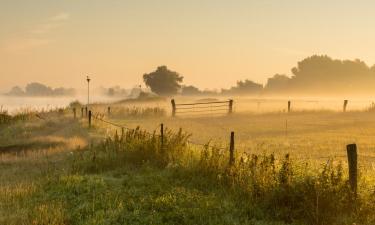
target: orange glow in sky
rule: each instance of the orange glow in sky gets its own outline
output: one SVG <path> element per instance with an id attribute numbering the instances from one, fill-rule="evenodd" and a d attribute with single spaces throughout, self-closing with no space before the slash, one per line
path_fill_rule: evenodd
<path id="1" fill-rule="evenodd" d="M 277 73 L 291 74 L 290 70 L 299 61 L 308 56 L 315 54 L 326 54 L 334 58 L 347 59 L 360 58 L 370 65 L 375 64 L 375 26 L 374 1 L 318 0 L 311 1 L 297 0 L 263 0 L 259 1 L 243 0 L 234 1 L 220 0 L 132 0 L 1 0 L 0 8 L 0 89 L 7 89 L 15 85 L 24 85 L 32 81 L 38 81 L 53 86 L 83 87 L 86 75 L 92 76 L 94 85 L 131 87 L 142 83 L 142 75 L 154 70 L 158 65 L 165 65 L 184 76 L 184 83 L 196 85 L 201 88 L 218 88 L 232 86 L 239 79 L 249 79 L 262 83 L 269 77 Z"/>

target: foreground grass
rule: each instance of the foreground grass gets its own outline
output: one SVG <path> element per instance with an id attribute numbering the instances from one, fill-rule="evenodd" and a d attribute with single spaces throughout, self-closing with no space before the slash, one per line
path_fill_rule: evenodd
<path id="1" fill-rule="evenodd" d="M 42 185 L 13 197 L 13 202 L 28 202 L 27 211 L 24 216 L 17 214 L 18 218 L 3 218 L 2 223 L 7 224 L 92 224 L 280 224 L 278 223 L 268 223 L 252 220 L 245 220 L 242 210 L 236 207 L 236 201 L 222 189 L 206 186 L 206 182 L 198 178 L 190 179 L 184 179 L 176 175 L 174 171 L 157 169 L 144 165 L 137 168 L 127 166 L 122 169 L 100 174 L 73 174 L 60 176 L 42 181 Z"/>
<path id="2" fill-rule="evenodd" d="M 309 225 L 374 224 L 375 218 L 373 214 L 375 200 L 374 183 L 362 175 L 360 182 L 360 194 L 355 202 L 347 182 L 347 176 L 342 164 L 330 162 L 317 168 L 291 160 L 288 156 L 279 158 L 269 154 L 237 155 L 237 163 L 229 168 L 227 153 L 217 148 L 208 147 L 195 151 L 185 142 L 189 136 L 182 132 L 166 132 L 163 148 L 158 136 L 148 134 L 138 129 L 126 131 L 123 135 L 110 136 L 101 141 L 90 139 L 94 137 L 102 138 L 102 129 L 96 126 L 88 134 L 86 125 L 71 119 L 54 115 L 48 119 L 14 124 L 10 126 L 2 127 L 1 146 L 7 150 L 21 146 L 30 146 L 16 154 L 8 151 L 1 154 L 0 169 L 0 224 L 243 224 L 264 225 L 305 224 Z M 40 142 L 49 144 L 36 145 L 36 140 Z M 86 143 L 97 143 L 90 146 Z"/>

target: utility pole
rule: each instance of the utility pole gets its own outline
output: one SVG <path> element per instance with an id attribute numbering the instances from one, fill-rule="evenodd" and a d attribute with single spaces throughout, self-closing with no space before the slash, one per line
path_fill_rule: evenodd
<path id="1" fill-rule="evenodd" d="M 89 90 L 89 84 L 91 79 L 89 77 L 88 75 L 86 80 L 87 80 L 88 87 L 87 100 L 87 106 L 89 106 L 90 102 L 90 97 L 89 99 L 90 90 L 89 92 L 90 88 Z"/>

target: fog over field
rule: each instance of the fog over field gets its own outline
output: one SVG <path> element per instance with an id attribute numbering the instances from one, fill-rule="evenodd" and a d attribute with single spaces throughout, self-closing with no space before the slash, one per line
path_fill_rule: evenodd
<path id="1" fill-rule="evenodd" d="M 0 0 L 0 225 L 142 225 L 146 224 L 165 225 L 375 225 L 375 1 L 279 0 L 184 0 Z"/>

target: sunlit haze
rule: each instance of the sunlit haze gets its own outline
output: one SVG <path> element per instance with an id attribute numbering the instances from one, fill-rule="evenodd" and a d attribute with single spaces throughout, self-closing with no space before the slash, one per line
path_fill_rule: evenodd
<path id="1" fill-rule="evenodd" d="M 374 1 L 338 1 L 264 0 L 260 1 L 194 0 L 185 1 L 173 0 L 148 1 L 138 0 L 0 0 L 0 89 L 5 90 L 15 85 L 24 85 L 35 80 L 54 87 L 61 86 L 84 88 L 86 75 L 91 75 L 94 86 L 105 86 L 120 85 L 124 87 L 131 87 L 143 83 L 141 75 L 153 71 L 157 66 L 165 65 L 184 76 L 184 84 L 192 84 L 201 88 L 226 88 L 235 84 L 237 80 L 248 79 L 264 84 L 268 78 L 277 73 L 291 75 L 290 70 L 301 60 L 314 54 L 321 54 L 342 59 L 362 59 L 371 67 L 375 62 L 375 26 Z"/>

